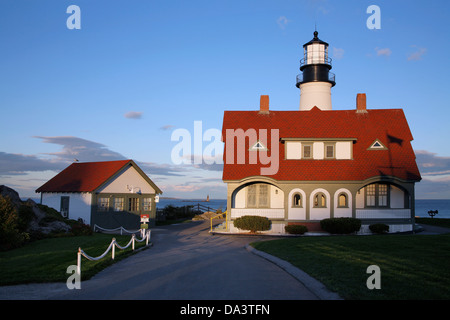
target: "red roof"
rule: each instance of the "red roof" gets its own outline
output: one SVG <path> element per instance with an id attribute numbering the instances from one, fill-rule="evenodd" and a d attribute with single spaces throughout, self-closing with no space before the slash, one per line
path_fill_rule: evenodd
<path id="1" fill-rule="evenodd" d="M 267 145 L 269 157 L 272 149 L 271 142 L 271 129 L 279 129 L 279 168 L 275 174 L 267 176 L 277 180 L 286 181 L 362 181 L 373 177 L 388 176 L 410 181 L 419 181 L 421 177 L 415 159 L 415 155 L 410 142 L 413 138 L 402 109 L 368 110 L 364 113 L 359 113 L 354 110 L 329 110 L 323 111 L 315 107 L 309 111 L 271 111 L 267 113 L 261 113 L 257 111 L 225 111 L 222 132 L 225 144 L 225 152 L 227 147 L 226 134 L 227 129 L 241 129 L 245 131 L 254 128 L 258 133 L 260 129 L 267 129 Z M 297 138 L 318 140 L 323 139 L 353 139 L 353 160 L 285 160 L 285 144 L 283 139 Z M 245 148 L 246 164 L 236 164 L 237 158 L 231 163 L 227 163 L 225 153 L 224 158 L 223 180 L 239 180 L 252 176 L 261 176 L 261 168 L 267 167 L 271 164 L 261 164 L 258 160 L 257 164 L 248 164 L 249 148 L 257 141 L 247 142 Z M 388 150 L 367 150 L 376 139 L 386 146 Z M 236 156 L 237 147 L 235 142 L 234 152 Z"/>
<path id="2" fill-rule="evenodd" d="M 36 192 L 92 192 L 115 174 L 126 165 L 133 162 L 130 160 L 123 160 L 119 161 L 91 162 L 83 162 L 85 163 L 77 162 L 73 163 L 46 183 L 36 190 Z"/>

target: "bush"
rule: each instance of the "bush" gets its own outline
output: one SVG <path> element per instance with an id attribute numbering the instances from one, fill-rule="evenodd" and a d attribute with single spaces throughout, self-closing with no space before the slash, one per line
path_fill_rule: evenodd
<path id="1" fill-rule="evenodd" d="M 29 239 L 29 234 L 21 231 L 20 228 L 20 223 L 19 219 L 18 212 L 14 207 L 9 197 L 0 196 L 0 251 L 7 250 L 19 247 L 26 241 Z"/>
<path id="2" fill-rule="evenodd" d="M 268 218 L 259 216 L 243 216 L 234 220 L 234 226 L 237 228 L 244 230 L 250 230 L 250 232 L 254 233 L 258 231 L 263 231 L 270 230 L 271 226 L 271 222 Z"/>
<path id="3" fill-rule="evenodd" d="M 354 218 L 329 218 L 321 220 L 320 224 L 322 229 L 330 233 L 335 234 L 348 234 L 356 232 L 360 230 L 361 226 L 361 220 Z"/>
<path id="4" fill-rule="evenodd" d="M 308 231 L 307 227 L 303 225 L 286 225 L 285 227 L 285 231 L 290 234 L 303 234 Z"/>
<path id="5" fill-rule="evenodd" d="M 374 233 L 381 234 L 390 232 L 389 231 L 389 226 L 385 224 L 379 223 L 375 224 L 373 224 L 369 225 L 369 229 Z"/>
<path id="6" fill-rule="evenodd" d="M 94 233 L 93 232 L 90 226 L 86 224 L 85 225 L 83 221 L 81 218 L 76 221 L 74 220 L 71 221 L 71 233 L 75 236 L 91 235 Z"/>

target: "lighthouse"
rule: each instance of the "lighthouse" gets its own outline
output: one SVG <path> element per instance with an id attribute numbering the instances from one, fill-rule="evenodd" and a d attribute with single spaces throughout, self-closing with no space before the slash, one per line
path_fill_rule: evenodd
<path id="1" fill-rule="evenodd" d="M 331 70 L 331 59 L 328 55 L 328 44 L 318 38 L 318 32 L 315 30 L 313 39 L 307 43 L 303 45 L 304 51 L 304 57 L 300 61 L 300 71 L 303 71 L 297 77 L 296 85 L 300 90 L 300 111 L 309 110 L 316 106 L 317 107 L 322 110 L 332 110 L 331 95 L 331 89 L 335 84 L 335 75 L 329 71 Z"/>

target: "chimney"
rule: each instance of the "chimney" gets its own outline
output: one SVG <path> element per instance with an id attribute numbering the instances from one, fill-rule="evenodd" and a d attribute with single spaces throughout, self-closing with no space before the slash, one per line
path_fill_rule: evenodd
<path id="1" fill-rule="evenodd" d="M 365 113 L 367 112 L 366 105 L 366 94 L 364 93 L 359 93 L 357 94 L 356 105 L 357 113 Z"/>
<path id="2" fill-rule="evenodd" d="M 267 95 L 261 95 L 260 100 L 260 109 L 259 113 L 265 113 L 265 114 L 269 113 L 269 96 Z"/>

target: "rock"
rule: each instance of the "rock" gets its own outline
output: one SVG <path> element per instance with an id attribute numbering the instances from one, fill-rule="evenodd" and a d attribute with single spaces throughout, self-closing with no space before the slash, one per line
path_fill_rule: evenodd
<path id="1" fill-rule="evenodd" d="M 47 213 L 39 208 L 37 204 L 33 200 L 29 199 L 25 201 L 21 200 L 18 193 L 14 190 L 6 186 L 2 185 L 0 187 L 0 196 L 9 197 L 13 205 L 18 211 L 21 206 L 26 206 L 30 208 L 33 212 L 33 216 L 30 220 L 27 227 L 26 232 L 40 232 L 46 234 L 54 232 L 68 232 L 72 229 L 69 225 L 62 221 L 47 219 L 50 221 L 42 220 L 47 217 Z"/>

